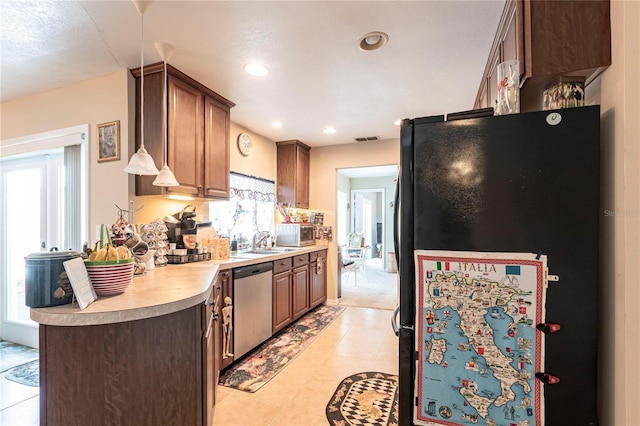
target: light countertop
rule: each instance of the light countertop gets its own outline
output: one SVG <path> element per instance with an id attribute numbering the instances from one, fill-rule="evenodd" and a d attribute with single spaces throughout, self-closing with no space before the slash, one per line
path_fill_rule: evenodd
<path id="1" fill-rule="evenodd" d="M 236 253 L 230 259 L 189 263 L 178 265 L 169 265 L 148 271 L 142 276 L 134 277 L 133 282 L 123 294 L 107 297 L 101 296 L 84 310 L 80 310 L 77 303 L 45 308 L 30 308 L 30 316 L 32 320 L 44 325 L 63 326 L 81 326 L 106 324 L 144 319 L 176 312 L 189 308 L 205 301 L 209 295 L 216 275 L 220 271 L 270 261 L 325 249 L 327 245 L 315 245 L 284 252 L 265 254 Z"/>

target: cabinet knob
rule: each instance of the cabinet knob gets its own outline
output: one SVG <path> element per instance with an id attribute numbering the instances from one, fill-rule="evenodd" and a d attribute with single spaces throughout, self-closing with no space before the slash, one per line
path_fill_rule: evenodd
<path id="1" fill-rule="evenodd" d="M 202 191 L 203 187 L 202 185 L 199 185 L 197 186 L 198 192 Z"/>
<path id="2" fill-rule="evenodd" d="M 206 191 L 208 192 L 213 190 L 213 188 L 211 187 L 206 187 Z"/>

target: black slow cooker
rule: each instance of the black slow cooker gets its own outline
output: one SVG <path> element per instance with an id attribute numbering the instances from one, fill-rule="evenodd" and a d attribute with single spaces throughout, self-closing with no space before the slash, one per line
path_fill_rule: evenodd
<path id="1" fill-rule="evenodd" d="M 54 251 L 50 252 L 41 252 L 28 255 L 25 259 L 26 264 L 25 285 L 25 302 L 27 306 L 35 308 L 55 306 L 71 303 L 73 296 L 73 289 L 64 268 L 63 262 L 81 256 L 81 253 L 76 251 Z"/>

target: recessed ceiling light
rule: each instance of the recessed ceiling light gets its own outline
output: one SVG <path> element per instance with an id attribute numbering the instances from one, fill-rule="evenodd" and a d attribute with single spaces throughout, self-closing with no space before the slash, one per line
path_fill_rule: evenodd
<path id="1" fill-rule="evenodd" d="M 272 123 L 272 126 L 275 128 L 280 128 L 282 127 L 282 123 L 278 121 L 276 121 Z"/>
<path id="2" fill-rule="evenodd" d="M 394 121 L 394 125 L 399 126 L 401 124 L 402 120 L 401 119 L 397 119 L 399 120 Z"/>
<path id="3" fill-rule="evenodd" d="M 359 48 L 364 51 L 371 51 L 376 50 L 384 46 L 388 41 L 389 37 L 386 33 L 378 31 L 374 31 L 366 34 L 360 39 L 359 44 Z"/>
<path id="4" fill-rule="evenodd" d="M 262 64 L 256 63 L 249 63 L 244 65 L 244 70 L 248 73 L 255 76 L 263 76 L 268 74 L 268 69 L 264 66 Z"/>
<path id="5" fill-rule="evenodd" d="M 323 129 L 323 132 L 327 134 L 331 134 L 336 133 L 336 129 L 332 127 L 325 127 L 327 128 Z"/>

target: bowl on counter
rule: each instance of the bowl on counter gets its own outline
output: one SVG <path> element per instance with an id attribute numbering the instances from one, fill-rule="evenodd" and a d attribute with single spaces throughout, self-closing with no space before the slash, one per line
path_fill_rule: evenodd
<path id="1" fill-rule="evenodd" d="M 84 262 L 93 288 L 97 296 L 109 296 L 123 293 L 128 287 L 132 283 L 134 270 L 135 265 L 133 259 L 129 259 L 122 261 L 92 262 Z"/>

